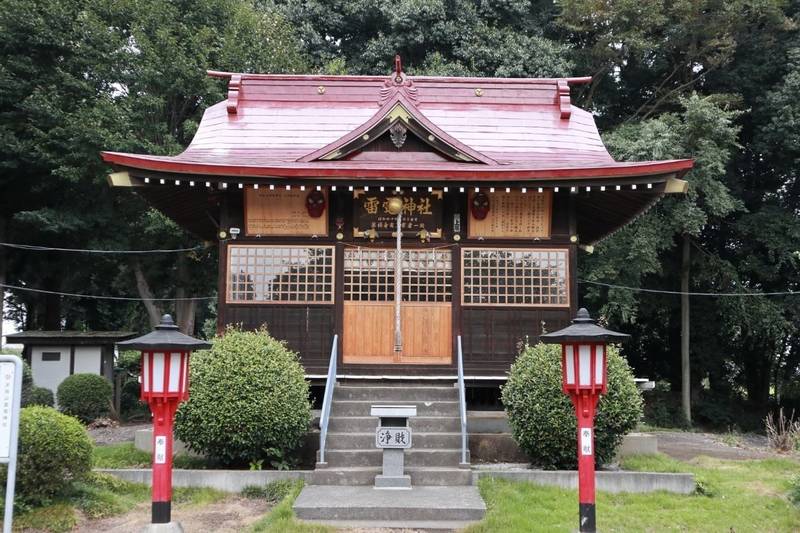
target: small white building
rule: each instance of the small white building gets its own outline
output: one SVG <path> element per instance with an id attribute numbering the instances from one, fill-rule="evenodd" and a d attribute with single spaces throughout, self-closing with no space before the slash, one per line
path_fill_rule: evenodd
<path id="1" fill-rule="evenodd" d="M 121 331 L 88 332 L 78 331 L 25 331 L 7 336 L 8 343 L 24 344 L 23 357 L 31 367 L 34 385 L 50 389 L 55 394 L 60 383 L 68 376 L 78 373 L 90 373 L 102 375 L 113 382 L 114 352 L 114 343 L 131 338 L 137 334 L 131 332 Z"/>

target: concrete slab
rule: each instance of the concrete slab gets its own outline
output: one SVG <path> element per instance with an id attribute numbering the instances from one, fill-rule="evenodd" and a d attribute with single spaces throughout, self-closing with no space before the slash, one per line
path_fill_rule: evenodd
<path id="1" fill-rule="evenodd" d="M 396 531 L 401 529 L 408 530 L 428 532 L 432 531 L 451 532 L 460 531 L 475 523 L 475 521 L 367 521 L 345 520 L 317 520 L 313 521 L 301 520 L 299 521 L 311 525 L 324 525 L 339 529 L 349 530 L 353 529 L 362 530 L 375 530 L 375 529 Z"/>
<path id="2" fill-rule="evenodd" d="M 298 518 L 305 520 L 329 520 L 379 522 L 444 521 L 471 521 L 480 520 L 485 514 L 486 506 L 475 486 L 444 487 L 414 487 L 410 490 L 400 491 L 385 491 L 363 486 L 306 486 L 295 501 L 294 510 Z"/>

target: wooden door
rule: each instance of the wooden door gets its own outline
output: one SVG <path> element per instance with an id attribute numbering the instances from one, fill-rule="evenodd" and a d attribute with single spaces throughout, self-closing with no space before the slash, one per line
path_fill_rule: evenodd
<path id="1" fill-rule="evenodd" d="M 344 273 L 343 362 L 353 364 L 450 364 L 452 356 L 452 318 L 451 314 L 452 274 L 452 254 L 449 250 L 420 249 L 402 251 L 402 290 L 401 315 L 403 350 L 395 353 L 394 346 L 395 311 L 394 288 L 395 251 L 387 249 L 355 248 L 344 250 Z"/>

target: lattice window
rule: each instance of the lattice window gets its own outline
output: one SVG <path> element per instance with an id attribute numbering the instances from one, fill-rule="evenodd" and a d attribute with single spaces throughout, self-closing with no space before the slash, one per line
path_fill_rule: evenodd
<path id="1" fill-rule="evenodd" d="M 568 271 L 568 250 L 464 248 L 462 258 L 462 275 L 463 279 L 462 304 L 467 305 L 530 306 L 569 306 Z"/>
<path id="2" fill-rule="evenodd" d="M 334 303 L 334 247 L 263 246 L 245 245 L 230 245 L 228 249 L 228 269 L 227 302 L 235 303 Z"/>
<path id="3" fill-rule="evenodd" d="M 345 249 L 344 256 L 344 301 L 359 301 L 394 302 L 395 264 L 396 251 L 392 250 L 363 248 Z M 427 250 L 402 250 L 402 299 L 406 302 L 450 302 L 452 295 L 452 254 L 450 250 L 425 249 Z"/>

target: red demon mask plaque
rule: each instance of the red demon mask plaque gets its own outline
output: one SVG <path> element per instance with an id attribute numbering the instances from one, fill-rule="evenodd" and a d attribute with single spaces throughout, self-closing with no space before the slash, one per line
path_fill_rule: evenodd
<path id="1" fill-rule="evenodd" d="M 490 208 L 490 201 L 488 196 L 484 192 L 479 192 L 474 195 L 470 203 L 470 208 L 473 218 L 477 220 L 484 220 L 488 215 Z"/>
<path id="2" fill-rule="evenodd" d="M 325 212 L 326 202 L 325 195 L 320 191 L 311 191 L 306 198 L 306 205 L 309 216 L 315 218 L 319 218 Z"/>

